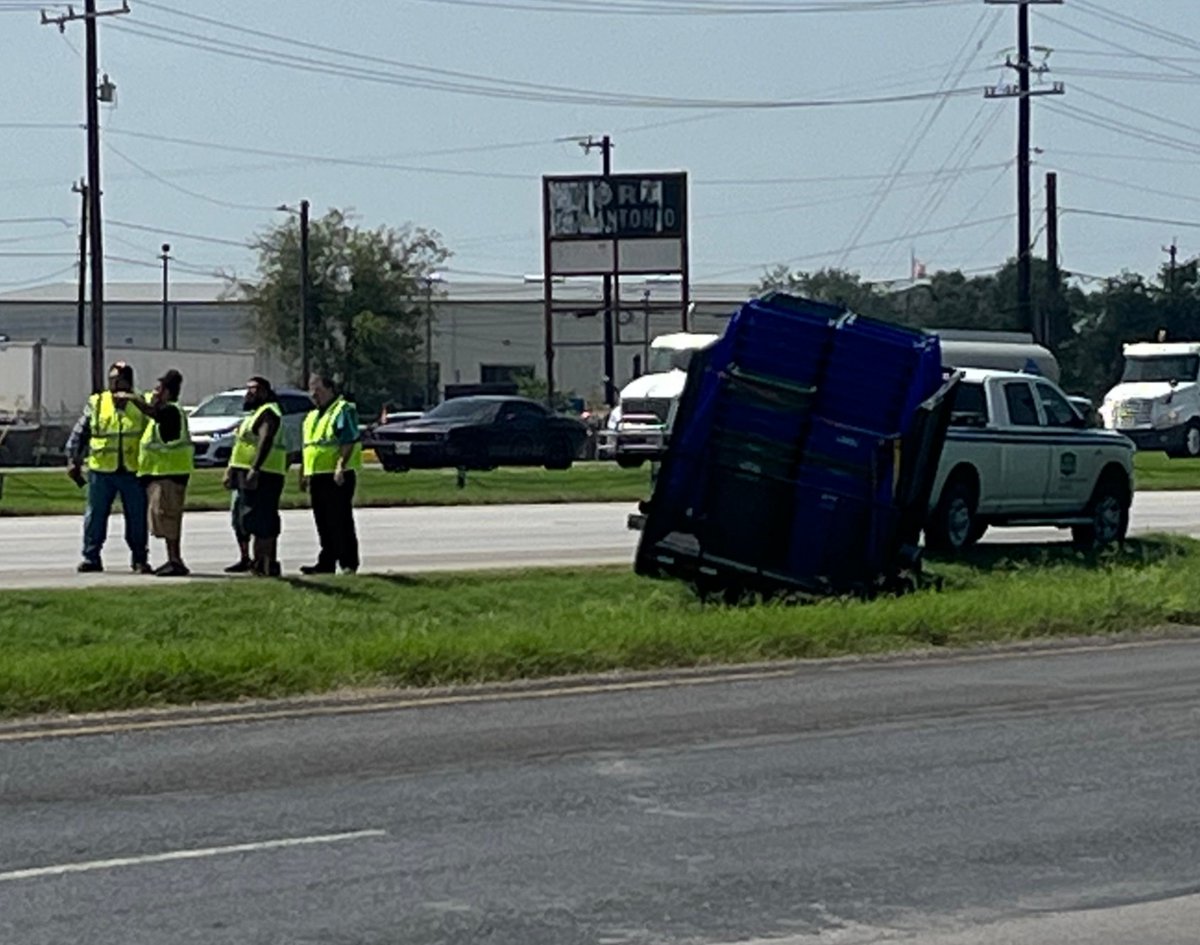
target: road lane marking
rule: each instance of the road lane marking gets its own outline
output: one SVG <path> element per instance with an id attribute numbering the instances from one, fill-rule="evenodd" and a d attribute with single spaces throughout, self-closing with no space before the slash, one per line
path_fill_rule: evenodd
<path id="1" fill-rule="evenodd" d="M 23 880 L 76 873 L 115 869 L 139 865 L 200 859 L 240 853 L 258 852 L 320 844 L 325 844 L 385 836 L 387 832 L 381 829 L 371 829 L 344 833 L 280 839 L 217 847 L 171 851 L 161 853 L 56 865 L 4 872 L 0 872 L 0 882 Z"/>

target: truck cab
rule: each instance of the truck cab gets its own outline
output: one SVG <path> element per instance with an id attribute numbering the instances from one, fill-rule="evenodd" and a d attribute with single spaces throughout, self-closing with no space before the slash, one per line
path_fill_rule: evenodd
<path id="1" fill-rule="evenodd" d="M 1133 493 L 1133 443 L 1119 432 L 1092 428 L 1052 380 L 1017 372 L 965 369 L 956 391 L 952 417 L 934 485 L 926 534 L 927 545 L 941 550 L 959 551 L 978 540 L 990 526 L 1044 525 L 1071 528 L 1077 544 L 1090 547 L 1124 540 Z"/>
<path id="2" fill-rule="evenodd" d="M 675 408 L 683 392 L 687 378 L 687 369 L 693 354 L 715 342 L 719 336 L 715 334 L 679 332 L 658 336 L 651 343 L 646 374 L 634 379 L 621 390 L 619 403 L 610 415 L 606 428 L 601 434 L 598 454 L 602 458 L 611 458 L 624 468 L 637 468 L 647 460 L 658 460 L 664 452 Z"/>
<path id="3" fill-rule="evenodd" d="M 1105 395 L 1100 412 L 1106 427 L 1124 433 L 1142 450 L 1162 451 L 1173 457 L 1200 457 L 1200 343 L 1196 342 L 1127 343 L 1124 347 L 1124 365 L 1121 381 Z"/>

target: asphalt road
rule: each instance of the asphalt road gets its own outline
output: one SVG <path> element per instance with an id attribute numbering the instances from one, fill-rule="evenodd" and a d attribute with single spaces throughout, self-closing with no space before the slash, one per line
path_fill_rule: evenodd
<path id="1" fill-rule="evenodd" d="M 1195 802 L 1200 641 L 1187 640 L 1085 650 L 870 664 L 840 663 L 786 667 L 740 679 L 692 679 L 688 684 L 575 694 L 538 693 L 388 710 L 211 725 L 48 738 L 0 727 L 0 940 L 7 945 L 201 943 L 205 945 L 486 943 L 521 945 L 767 942 L 1063 945 L 1072 942 L 1191 943 L 1200 927 L 1200 819 Z"/>
<path id="2" fill-rule="evenodd" d="M 357 510 L 365 571 L 398 572 L 532 566 L 609 564 L 631 562 L 638 535 L 625 527 L 632 505 L 608 504 L 528 505 Z M 105 559 L 109 571 L 99 575 L 75 575 L 74 568 L 80 557 L 82 518 L 77 516 L 0 518 L 0 588 L 106 585 L 147 581 L 128 574 L 129 557 L 121 538 L 122 518 L 113 516 Z M 226 513 L 188 513 L 184 526 L 184 556 L 196 575 L 217 575 L 238 556 Z M 1133 532 L 1176 532 L 1200 537 L 1200 492 L 1147 492 L 1136 496 L 1132 519 Z M 309 511 L 285 511 L 280 555 L 285 568 L 293 571 L 316 560 L 316 535 Z M 1068 533 L 1054 529 L 1003 529 L 990 531 L 987 541 L 1025 542 L 1067 540 Z M 161 561 L 161 543 L 152 540 L 152 560 Z"/>

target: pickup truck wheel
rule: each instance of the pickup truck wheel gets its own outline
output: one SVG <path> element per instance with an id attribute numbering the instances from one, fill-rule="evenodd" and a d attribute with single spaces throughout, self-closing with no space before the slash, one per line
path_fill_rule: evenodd
<path id="1" fill-rule="evenodd" d="M 1072 528 L 1072 534 L 1075 545 L 1084 551 L 1124 543 L 1128 529 L 1130 500 L 1126 488 L 1114 479 L 1107 479 L 1098 485 L 1088 510 L 1091 521 L 1088 525 L 1077 525 Z"/>
<path id="2" fill-rule="evenodd" d="M 645 461 L 644 457 L 618 456 L 616 461 L 619 467 L 623 469 L 636 469 L 641 467 Z"/>
<path id="3" fill-rule="evenodd" d="M 969 547 L 982 536 L 986 526 L 981 527 L 975 518 L 976 497 L 973 490 L 967 482 L 950 482 L 945 490 L 925 529 L 927 546 L 930 550 L 954 553 L 960 553 Z"/>

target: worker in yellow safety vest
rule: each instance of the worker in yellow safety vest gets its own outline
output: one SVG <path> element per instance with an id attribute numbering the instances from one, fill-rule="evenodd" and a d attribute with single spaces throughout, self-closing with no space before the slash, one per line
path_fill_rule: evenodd
<path id="1" fill-rule="evenodd" d="M 320 546 L 319 558 L 315 564 L 300 567 L 303 574 L 333 574 L 339 566 L 345 574 L 357 571 L 360 563 L 353 508 L 357 476 L 362 468 L 361 434 L 355 405 L 339 394 L 331 377 L 315 374 L 310 378 L 309 391 L 317 407 L 306 415 L 303 426 L 303 447 L 300 486 L 309 493 Z"/>
<path id="2" fill-rule="evenodd" d="M 129 402 L 147 417 L 147 424 L 139 445 L 138 471 L 146 491 L 150 534 L 165 541 L 167 552 L 167 561 L 153 572 L 158 576 L 181 577 L 190 573 L 183 560 L 181 552 L 181 529 L 186 493 L 193 467 L 194 453 L 185 412 L 178 404 L 183 378 L 178 370 L 170 369 L 160 378 L 153 392 L 144 401 L 129 396 Z"/>
<path id="3" fill-rule="evenodd" d="M 120 496 L 123 510 L 125 539 L 131 554 L 131 566 L 135 573 L 149 573 L 145 491 L 138 477 L 140 444 L 147 422 L 143 414 L 130 403 L 134 386 L 134 371 L 124 360 L 111 364 L 108 376 L 108 390 L 91 395 L 67 442 L 68 474 L 71 479 L 87 489 L 82 558 L 77 570 L 81 572 L 103 571 L 101 553 L 107 537 L 108 522 L 115 499 Z"/>
<path id="4" fill-rule="evenodd" d="M 248 544 L 242 546 L 242 559 L 225 571 L 249 571 L 260 576 L 279 576 L 282 572 L 277 556 L 277 545 L 281 527 L 279 509 L 288 463 L 288 456 L 282 421 L 282 412 L 275 392 L 267 378 L 256 376 L 249 379 L 243 404 L 247 414 L 235 431 L 233 448 L 224 480 L 226 488 L 234 491 L 233 514 L 236 534 L 253 541 L 253 557 L 249 556 Z"/>

